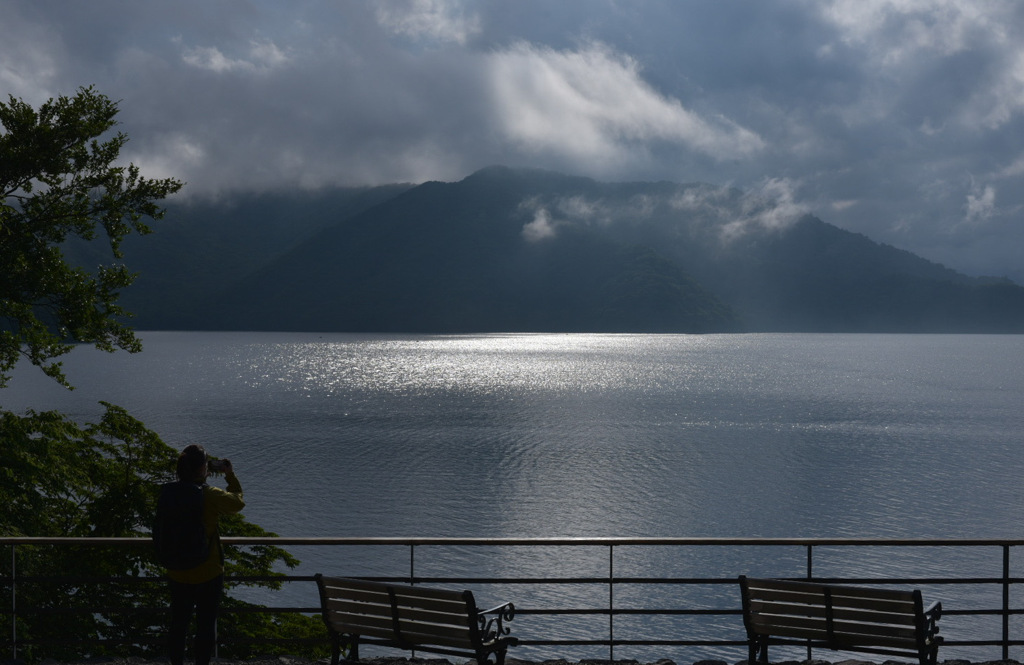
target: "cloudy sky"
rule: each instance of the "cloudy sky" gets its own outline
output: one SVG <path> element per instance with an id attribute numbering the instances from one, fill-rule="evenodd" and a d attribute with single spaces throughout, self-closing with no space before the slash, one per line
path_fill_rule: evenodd
<path id="1" fill-rule="evenodd" d="M 791 207 L 971 274 L 1010 275 L 1024 284 L 1024 5 L 1015 0 L 555 0 L 332 0 L 152 0 L 0 0 L 0 97 L 14 96 L 34 104 L 89 84 L 120 102 L 122 129 L 132 138 L 125 155 L 151 177 L 179 176 L 190 196 L 284 188 L 458 180 L 487 165 L 534 166 L 606 180 L 698 181 L 765 192 Z"/>

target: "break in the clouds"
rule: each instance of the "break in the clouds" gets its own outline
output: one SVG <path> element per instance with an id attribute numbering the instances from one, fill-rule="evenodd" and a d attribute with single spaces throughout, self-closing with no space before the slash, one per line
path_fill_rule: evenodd
<path id="1" fill-rule="evenodd" d="M 781 224 L 802 211 L 972 274 L 1011 275 L 1024 282 L 1024 186 L 1024 4 L 1011 0 L 790 0 L 717 3 L 692 0 L 523 0 L 488 3 L 453 0 L 383 0 L 373 3 L 180 0 L 176 2 L 6 0 L 0 27 L 0 93 L 37 103 L 87 84 L 120 101 L 122 129 L 132 138 L 125 153 L 151 177 L 174 176 L 187 180 L 186 195 L 458 179 L 491 164 L 540 167 L 607 180 L 662 180 L 710 183 L 709 192 L 737 186 L 756 204 L 730 227 Z M 536 234 L 554 233 L 563 211 L 552 209 L 537 217 Z"/>

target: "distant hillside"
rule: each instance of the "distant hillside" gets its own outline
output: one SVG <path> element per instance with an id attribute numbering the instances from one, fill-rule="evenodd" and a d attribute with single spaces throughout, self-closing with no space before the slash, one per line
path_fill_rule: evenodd
<path id="1" fill-rule="evenodd" d="M 1024 332 L 1024 289 L 1005 280 L 971 278 L 908 253 L 837 228 L 809 215 L 795 220 L 740 191 L 697 184 L 655 183 L 606 183 L 548 172 L 491 167 L 458 182 L 262 197 L 252 200 L 172 207 L 158 237 L 141 239 L 126 249 L 143 276 L 124 296 L 139 328 L 426 332 L 565 331 L 659 332 L 770 331 Z"/>
<path id="2" fill-rule="evenodd" d="M 393 185 L 385 187 L 340 189 L 228 198 L 212 201 L 169 204 L 165 219 L 152 224 L 155 232 L 145 237 L 131 236 L 124 243 L 126 261 L 139 275 L 134 285 L 122 294 L 122 303 L 137 315 L 132 324 L 139 329 L 189 329 L 198 325 L 205 315 L 206 302 L 211 294 L 221 292 L 322 230 L 408 190 L 411 185 Z"/>
<path id="3" fill-rule="evenodd" d="M 583 230 L 571 230 L 540 242 L 531 242 L 523 235 L 524 217 L 519 205 L 530 190 L 470 179 L 455 184 L 426 183 L 321 232 L 212 300 L 204 318 L 215 328 L 238 327 L 247 329 L 452 332 L 519 331 L 697 332 L 739 329 L 730 309 L 698 285 L 679 266 L 646 247 L 629 245 Z"/>

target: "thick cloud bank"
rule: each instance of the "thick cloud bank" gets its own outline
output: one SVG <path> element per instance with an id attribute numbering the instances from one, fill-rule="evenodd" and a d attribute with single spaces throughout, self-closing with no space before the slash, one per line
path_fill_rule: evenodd
<path id="1" fill-rule="evenodd" d="M 1012 0 L 853 0 L 726 3 L 654 1 L 470 3 L 453 0 L 391 0 L 373 3 L 239 1 L 233 3 L 8 0 L 0 26 L 0 93 L 35 103 L 89 84 L 121 102 L 123 129 L 132 138 L 127 155 L 153 177 L 172 175 L 188 180 L 187 195 L 212 195 L 220 192 L 459 179 L 488 164 L 542 167 L 610 180 L 702 181 L 779 195 L 781 203 L 973 274 L 1009 274 L 1024 282 L 1024 223 L 1024 5 Z"/>

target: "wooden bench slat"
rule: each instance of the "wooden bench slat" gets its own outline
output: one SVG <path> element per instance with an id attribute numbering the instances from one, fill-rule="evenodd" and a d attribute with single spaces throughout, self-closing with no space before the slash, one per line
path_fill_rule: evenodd
<path id="1" fill-rule="evenodd" d="M 886 624 L 877 624 L 858 622 L 850 622 L 839 620 L 834 620 L 832 626 L 833 634 L 858 634 L 866 637 L 874 637 L 887 638 L 891 637 L 908 638 L 916 645 L 915 637 L 917 630 L 913 627 Z"/>
<path id="2" fill-rule="evenodd" d="M 916 626 L 915 616 L 913 607 L 906 613 L 893 612 L 891 608 L 881 608 L 873 611 L 869 608 L 837 608 L 833 607 L 833 618 L 868 623 L 873 623 L 893 625 Z"/>
<path id="3" fill-rule="evenodd" d="M 473 642 L 469 639 L 462 639 L 455 637 L 432 632 L 409 632 L 403 631 L 402 636 L 403 640 L 411 644 L 422 645 L 437 645 L 446 646 L 459 649 L 473 649 Z"/>
<path id="4" fill-rule="evenodd" d="M 468 608 L 465 602 L 455 606 L 448 602 L 439 603 L 423 602 L 422 604 L 414 605 L 399 603 L 397 608 L 400 616 L 423 617 L 423 620 L 430 620 L 430 616 L 439 623 L 466 623 L 467 612 Z"/>
<path id="5" fill-rule="evenodd" d="M 863 609 L 833 608 L 832 613 L 833 618 L 859 622 L 891 625 L 916 626 L 914 613 L 897 613 L 886 610 L 874 611 Z M 750 609 L 752 613 L 776 615 L 824 617 L 829 613 L 825 605 L 793 604 L 750 600 Z"/>
<path id="6" fill-rule="evenodd" d="M 389 638 L 394 635 L 393 628 L 389 625 L 385 626 L 376 624 L 372 622 L 357 621 L 359 622 L 338 621 L 328 624 L 331 629 L 340 634 L 366 636 L 371 636 L 381 638 Z"/>
<path id="7" fill-rule="evenodd" d="M 355 613 L 373 614 L 390 616 L 391 612 L 391 606 L 386 598 L 382 601 L 369 602 L 365 600 L 356 600 L 346 597 L 329 597 L 325 599 L 326 606 L 333 610 L 333 609 L 348 611 Z"/>
<path id="8" fill-rule="evenodd" d="M 848 595 L 833 594 L 831 598 L 831 606 L 836 607 L 843 607 L 868 609 L 901 613 L 913 613 L 915 606 L 914 598 L 887 598 L 875 596 L 856 597 Z M 751 600 L 820 606 L 824 606 L 824 595 L 803 591 L 756 589 L 751 589 L 748 594 Z"/>
<path id="9" fill-rule="evenodd" d="M 348 597 L 356 597 L 361 594 L 370 597 L 379 596 L 387 598 L 392 593 L 401 598 L 435 600 L 446 601 L 458 604 L 465 604 L 465 592 L 452 590 L 388 584 L 364 580 L 322 576 L 321 581 L 322 588 L 335 592 L 342 592 Z"/>
<path id="10" fill-rule="evenodd" d="M 426 609 L 454 615 L 466 613 L 466 600 L 459 595 L 434 598 L 424 595 L 413 595 L 406 593 L 396 593 L 394 599 L 399 608 L 410 610 Z M 340 586 L 328 587 L 328 592 L 334 594 L 343 594 L 346 599 L 383 607 L 385 612 L 390 614 L 392 598 L 386 591 Z"/>
<path id="11" fill-rule="evenodd" d="M 398 624 L 403 637 L 408 632 L 419 632 L 425 628 L 438 634 L 461 639 L 466 642 L 470 641 L 471 630 L 464 615 L 460 623 L 454 615 L 447 615 L 451 620 L 441 621 L 433 620 L 437 613 L 416 613 L 417 616 L 400 616 Z M 340 632 L 360 633 L 362 629 L 376 629 L 378 636 L 381 631 L 393 634 L 395 624 L 390 612 L 386 614 L 369 614 L 336 609 L 329 609 L 328 621 Z"/>
<path id="12" fill-rule="evenodd" d="M 860 609 L 901 614 L 915 613 L 915 604 L 911 602 L 899 602 L 887 601 L 869 598 L 861 599 L 847 598 L 833 598 L 829 605 L 834 608 Z M 771 603 L 780 603 L 794 605 L 805 605 L 815 607 L 822 607 L 826 605 L 823 598 L 815 600 L 808 596 L 801 596 L 791 595 L 771 597 L 752 595 L 751 601 Z"/>
<path id="13" fill-rule="evenodd" d="M 435 626 L 425 626 L 421 624 L 404 624 L 400 632 L 401 642 L 411 645 L 430 644 L 449 646 L 464 649 L 473 649 L 473 643 L 468 631 L 459 632 L 448 629 L 435 630 Z M 369 636 L 398 641 L 392 625 L 385 626 L 370 624 L 357 624 L 339 623 L 332 626 L 340 633 L 358 635 L 362 637 Z"/>
<path id="14" fill-rule="evenodd" d="M 822 632 L 816 628 L 804 628 L 797 626 L 788 626 L 782 625 L 774 628 L 770 634 L 773 637 L 782 637 L 797 638 L 803 640 L 821 640 Z"/>
<path id="15" fill-rule="evenodd" d="M 834 621 L 831 625 L 833 635 L 845 634 L 850 635 L 859 635 L 863 640 L 897 638 L 906 639 L 916 646 L 916 631 L 912 628 L 882 624 L 867 624 L 854 622 Z M 770 616 L 759 615 L 751 618 L 751 626 L 758 634 L 771 635 L 778 627 L 798 627 L 805 630 L 814 630 L 818 631 L 820 639 L 827 639 L 829 635 L 828 630 L 829 624 L 825 618 L 810 618 L 778 615 Z"/>
<path id="16" fill-rule="evenodd" d="M 327 620 L 334 626 L 345 627 L 345 632 L 357 632 L 357 628 L 364 627 L 368 629 L 378 629 L 392 631 L 393 627 L 392 619 L 388 616 L 363 614 L 331 610 L 327 616 Z"/>
<path id="17" fill-rule="evenodd" d="M 852 645 L 881 646 L 899 647 L 916 651 L 917 645 L 914 631 L 899 630 L 903 632 L 864 632 L 856 626 L 836 626 L 830 636 L 835 642 Z M 755 629 L 759 629 L 759 634 L 810 639 L 825 642 L 830 640 L 824 621 L 789 619 L 785 621 L 772 622 L 769 628 L 763 624 L 759 626 L 755 619 L 754 624 Z"/>
<path id="18" fill-rule="evenodd" d="M 913 615 L 903 615 L 885 612 L 873 613 L 866 610 L 853 610 L 837 609 L 832 612 L 832 619 L 869 624 L 908 627 L 912 628 L 916 625 Z M 758 614 L 784 616 L 826 617 L 828 613 L 827 608 L 802 606 L 784 607 L 775 605 L 767 606 L 751 603 L 751 614 Z"/>
<path id="19" fill-rule="evenodd" d="M 325 590 L 329 597 L 334 598 L 342 597 L 348 600 L 361 602 L 372 604 L 390 606 L 390 599 L 387 593 L 375 590 L 368 590 L 355 588 L 337 587 L 330 587 Z"/>
<path id="20" fill-rule="evenodd" d="M 781 634 L 778 630 L 797 628 L 804 632 L 809 631 L 814 631 L 820 636 L 826 635 L 827 623 L 824 617 L 818 618 L 805 618 L 790 616 L 777 616 L 755 615 L 749 619 L 750 628 L 761 635 Z"/>
<path id="21" fill-rule="evenodd" d="M 439 634 L 469 638 L 471 634 L 471 629 L 467 623 L 440 623 L 428 621 L 422 621 L 405 618 L 399 618 L 399 628 L 402 632 L 433 631 Z"/>
<path id="22" fill-rule="evenodd" d="M 866 637 L 858 633 L 844 633 L 840 632 L 833 635 L 834 642 L 839 645 L 846 645 L 854 647 L 859 646 L 883 646 L 893 648 L 905 649 L 916 652 L 917 648 L 917 644 L 916 640 L 912 635 L 908 638 L 889 637 L 878 635 L 873 635 Z"/>
<path id="23" fill-rule="evenodd" d="M 779 628 L 781 629 L 773 633 L 773 637 L 791 638 L 796 641 L 789 643 L 801 645 L 806 641 L 810 641 L 818 646 L 838 650 L 844 650 L 857 651 L 872 647 L 878 648 L 885 647 L 889 649 L 886 653 L 893 653 L 898 652 L 903 655 L 917 654 L 917 646 L 915 640 L 882 639 L 865 641 L 854 635 L 838 635 L 833 641 L 825 640 L 820 631 L 812 629 L 803 629 L 795 627 Z"/>
<path id="24" fill-rule="evenodd" d="M 400 598 L 435 600 L 441 599 L 457 603 L 465 604 L 465 592 L 461 591 L 424 587 L 395 585 L 391 587 L 396 596 Z"/>
<path id="25" fill-rule="evenodd" d="M 443 622 L 405 616 L 400 616 L 399 621 L 400 630 L 413 630 L 420 626 L 426 627 L 439 633 L 453 635 L 464 635 L 469 636 L 472 630 L 464 616 L 462 622 L 443 621 Z"/>
<path id="26" fill-rule="evenodd" d="M 898 590 L 874 587 L 852 587 L 841 585 L 833 585 L 811 582 L 775 579 L 757 579 L 749 578 L 747 582 L 749 591 L 755 593 L 761 590 L 785 590 L 823 595 L 826 589 L 835 596 L 844 596 L 844 590 L 848 590 L 846 595 L 884 599 L 901 600 L 913 602 L 914 591 Z"/>
<path id="27" fill-rule="evenodd" d="M 327 616 L 327 620 L 331 623 L 337 625 L 343 625 L 352 627 L 359 626 L 378 627 L 384 629 L 393 630 L 393 622 L 390 616 L 376 615 L 330 610 Z"/>
<path id="28" fill-rule="evenodd" d="M 460 602 L 457 607 L 450 601 L 430 602 L 425 599 L 421 606 L 408 605 L 407 599 L 399 599 L 397 608 L 399 616 L 405 619 L 441 624 L 446 624 L 467 627 L 467 607 L 465 601 Z M 354 614 L 373 615 L 385 617 L 390 621 L 394 610 L 388 597 L 374 596 L 372 603 L 367 600 L 370 596 L 360 592 L 352 594 L 360 600 L 336 599 L 329 598 L 325 600 L 327 609 Z"/>
<path id="29" fill-rule="evenodd" d="M 356 624 L 364 621 L 372 624 L 393 625 L 392 607 L 374 606 L 374 612 L 367 611 L 366 607 L 358 604 L 354 605 L 343 601 L 329 601 L 327 606 L 333 620 Z M 458 615 L 447 613 L 440 613 L 430 610 L 418 610 L 414 608 L 399 608 L 399 620 L 401 624 L 408 623 L 412 625 L 421 623 L 437 626 L 445 626 L 457 631 L 470 632 L 467 614 Z"/>
<path id="30" fill-rule="evenodd" d="M 888 624 L 875 624 L 855 622 L 834 621 L 831 626 L 832 634 L 845 633 L 861 635 L 866 640 L 873 636 L 906 638 L 912 640 L 916 640 L 916 627 L 900 626 Z M 775 628 L 782 626 L 799 626 L 803 628 L 818 630 L 821 634 L 821 639 L 827 639 L 829 627 L 826 618 L 806 618 L 788 616 L 752 617 L 750 621 L 750 630 L 759 635 L 770 635 L 775 634 Z"/>

